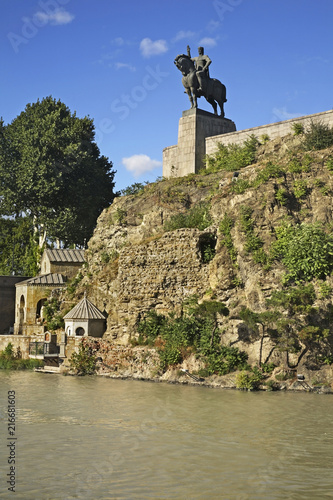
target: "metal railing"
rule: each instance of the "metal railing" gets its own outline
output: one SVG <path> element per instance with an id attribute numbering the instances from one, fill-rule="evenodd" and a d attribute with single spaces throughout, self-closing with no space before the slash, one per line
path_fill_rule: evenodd
<path id="1" fill-rule="evenodd" d="M 29 347 L 29 354 L 32 355 L 47 355 L 58 354 L 59 352 L 59 348 L 56 344 L 52 343 L 38 342 L 30 342 Z"/>

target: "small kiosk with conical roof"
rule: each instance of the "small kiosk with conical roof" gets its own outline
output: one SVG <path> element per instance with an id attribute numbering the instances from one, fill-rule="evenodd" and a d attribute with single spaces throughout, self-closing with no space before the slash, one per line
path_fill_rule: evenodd
<path id="1" fill-rule="evenodd" d="M 70 311 L 64 316 L 65 326 L 65 333 L 70 337 L 81 337 L 85 336 L 102 337 L 105 331 L 106 323 L 106 317 L 94 304 L 87 299 L 85 294 L 83 299 Z"/>

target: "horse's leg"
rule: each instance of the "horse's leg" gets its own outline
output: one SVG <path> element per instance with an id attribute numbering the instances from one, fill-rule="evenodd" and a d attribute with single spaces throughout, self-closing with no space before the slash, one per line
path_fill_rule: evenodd
<path id="1" fill-rule="evenodd" d="M 219 104 L 221 111 L 220 117 L 221 116 L 223 118 L 225 117 L 224 106 L 224 101 L 221 101 Z"/>
<path id="2" fill-rule="evenodd" d="M 192 87 L 191 86 L 191 91 L 193 98 L 193 106 L 191 107 L 197 108 L 197 99 L 196 88 Z"/>
<path id="3" fill-rule="evenodd" d="M 191 90 L 190 88 L 186 88 L 186 91 L 185 91 L 187 94 L 191 103 L 191 108 L 195 107 L 194 106 L 194 103 L 192 95 Z"/>
<path id="4" fill-rule="evenodd" d="M 206 98 L 207 102 L 209 102 L 212 106 L 214 110 L 214 114 L 216 115 L 218 114 L 217 111 L 217 105 L 214 99 L 212 98 Z"/>

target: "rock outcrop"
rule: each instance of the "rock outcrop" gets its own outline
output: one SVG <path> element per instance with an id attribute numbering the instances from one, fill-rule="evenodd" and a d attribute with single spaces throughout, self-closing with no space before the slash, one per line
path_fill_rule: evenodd
<path id="1" fill-rule="evenodd" d="M 231 173 L 222 171 L 206 175 L 200 174 L 148 184 L 136 194 L 118 197 L 100 216 L 93 236 L 89 242 L 86 254 L 86 264 L 81 273 L 74 296 L 65 298 L 65 304 L 79 299 L 86 290 L 89 299 L 108 314 L 107 328 L 104 338 L 120 345 L 128 344 L 129 340 L 137 337 L 137 324 L 146 312 L 153 309 L 162 314 L 180 313 L 185 299 L 196 294 L 199 300 L 211 298 L 225 303 L 230 311 L 228 318 L 219 318 L 219 326 L 223 329 L 222 343 L 235 345 L 247 352 L 251 363 L 270 361 L 285 363 L 285 354 L 274 349 L 274 342 L 260 333 L 251 336 L 239 316 L 240 308 L 245 307 L 256 312 L 265 311 L 266 302 L 274 290 L 282 289 L 281 279 L 286 269 L 280 261 L 275 261 L 269 266 L 255 260 L 248 247 L 240 218 L 242 207 L 250 208 L 253 234 L 262 241 L 262 251 L 268 255 L 275 236 L 275 228 L 286 220 L 296 223 L 322 222 L 326 229 L 332 228 L 333 220 L 333 175 L 325 166 L 328 158 L 332 156 L 333 148 L 307 153 L 306 158 L 299 148 L 299 138 L 291 136 L 270 141 L 259 148 L 257 163 L 241 170 L 236 184 Z M 210 225 L 203 230 L 196 228 L 181 228 L 166 232 L 165 225 L 171 217 L 187 211 L 201 202 L 209 206 Z M 287 169 L 280 175 L 263 175 L 268 163 L 277 161 L 282 165 L 307 162 L 309 168 Z M 220 226 L 226 215 L 231 219 L 230 234 L 235 255 L 233 259 Z M 325 307 L 333 299 L 329 296 L 316 306 Z M 294 192 L 297 185 L 305 189 L 301 196 Z M 332 277 L 327 277 L 327 286 L 333 286 Z M 211 250 L 210 258 L 204 257 L 207 247 Z M 253 182 L 261 176 L 263 182 Z"/>

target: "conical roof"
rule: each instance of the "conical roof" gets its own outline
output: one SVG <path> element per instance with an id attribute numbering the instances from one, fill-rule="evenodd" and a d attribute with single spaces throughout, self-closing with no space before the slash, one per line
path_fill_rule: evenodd
<path id="1" fill-rule="evenodd" d="M 86 319 L 101 319 L 105 320 L 105 315 L 91 302 L 85 296 L 75 307 L 64 316 L 64 319 L 75 319 L 79 320 Z"/>

